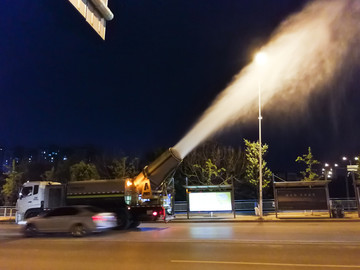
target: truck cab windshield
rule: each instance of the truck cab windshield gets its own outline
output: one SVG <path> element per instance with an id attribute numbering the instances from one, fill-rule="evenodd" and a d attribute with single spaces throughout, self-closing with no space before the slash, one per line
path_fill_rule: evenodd
<path id="1" fill-rule="evenodd" d="M 33 187 L 23 187 L 19 195 L 20 195 L 20 198 L 30 196 L 34 193 L 31 192 L 33 191 Z"/>

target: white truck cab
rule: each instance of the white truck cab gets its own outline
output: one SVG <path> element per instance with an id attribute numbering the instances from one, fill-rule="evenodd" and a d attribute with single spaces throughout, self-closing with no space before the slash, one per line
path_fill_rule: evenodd
<path id="1" fill-rule="evenodd" d="M 25 219 L 38 215 L 41 212 L 47 209 L 50 209 L 64 205 L 64 187 L 61 183 L 57 182 L 45 181 L 29 181 L 24 183 L 20 190 L 16 205 L 17 212 L 16 217 L 16 224 L 24 223 Z"/>

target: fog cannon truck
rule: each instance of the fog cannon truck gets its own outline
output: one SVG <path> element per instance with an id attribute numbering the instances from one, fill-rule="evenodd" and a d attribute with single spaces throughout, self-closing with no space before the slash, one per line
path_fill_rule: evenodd
<path id="1" fill-rule="evenodd" d="M 178 166 L 182 161 L 175 149 L 170 148 L 150 164 L 145 167 L 139 175 L 132 179 L 91 180 L 71 182 L 67 184 L 62 184 L 58 182 L 44 181 L 29 181 L 23 184 L 19 193 L 16 206 L 17 210 L 16 217 L 16 223 L 25 223 L 25 219 L 38 215 L 43 212 L 58 207 L 66 205 L 92 205 L 117 214 L 119 228 L 125 229 L 131 226 L 135 227 L 139 225 L 141 221 L 160 220 L 165 220 L 166 215 L 170 214 L 172 205 L 171 192 L 168 182 L 171 181 L 172 176 Z"/>

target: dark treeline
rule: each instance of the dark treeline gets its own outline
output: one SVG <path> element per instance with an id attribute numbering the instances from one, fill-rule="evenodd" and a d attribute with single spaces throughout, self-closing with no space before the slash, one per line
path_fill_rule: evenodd
<path id="1" fill-rule="evenodd" d="M 0 180 L 1 192 L 1 204 L 15 204 L 19 187 L 26 181 L 35 181 L 44 180 L 64 183 L 92 179 L 107 179 L 135 177 L 145 166 L 149 164 L 167 149 L 159 149 L 146 153 L 142 157 L 127 155 L 123 152 L 111 153 L 102 151 L 94 147 L 63 148 L 53 147 L 31 150 L 23 148 L 18 148 L 13 151 L 7 160 L 7 164 L 3 168 Z M 235 199 L 242 199 L 257 198 L 257 180 L 258 173 L 257 158 L 258 154 L 255 142 L 248 145 L 244 149 L 226 146 L 214 141 L 209 141 L 202 144 L 188 155 L 179 166 L 174 175 L 176 195 L 176 200 L 185 200 L 185 193 L 184 186 L 187 180 L 189 185 L 210 185 L 233 184 L 235 189 Z M 265 196 L 271 196 L 271 189 L 265 189 Z M 254 151 L 252 157 L 247 156 L 249 151 Z"/>

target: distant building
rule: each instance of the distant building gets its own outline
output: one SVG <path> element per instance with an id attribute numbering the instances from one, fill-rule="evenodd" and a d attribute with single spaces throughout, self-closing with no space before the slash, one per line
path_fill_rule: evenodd
<path id="1" fill-rule="evenodd" d="M 65 148 L 54 145 L 51 146 L 34 148 L 16 147 L 7 149 L 3 147 L 0 147 L 0 160 L 1 168 L 2 172 L 8 172 L 11 168 L 13 160 L 15 160 L 16 165 L 22 162 L 35 163 L 55 164 L 61 161 L 67 161 L 70 157 L 76 162 L 82 161 L 89 162 L 93 161 L 97 155 L 102 152 L 92 146 L 70 147 Z"/>

